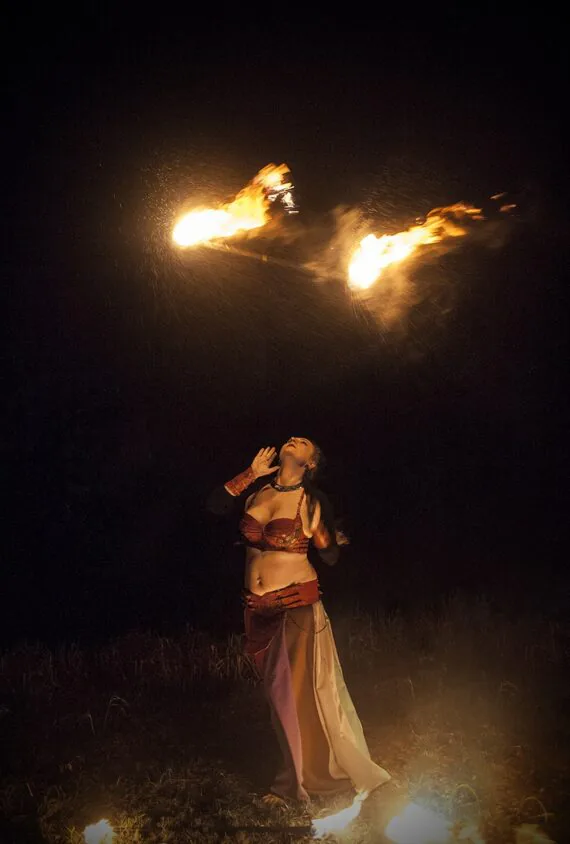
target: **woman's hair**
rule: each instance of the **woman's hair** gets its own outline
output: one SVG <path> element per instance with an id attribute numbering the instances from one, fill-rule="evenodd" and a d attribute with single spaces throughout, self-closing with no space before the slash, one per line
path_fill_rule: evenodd
<path id="1" fill-rule="evenodd" d="M 308 500 L 308 510 L 310 523 L 312 521 L 317 502 L 321 504 L 321 517 L 331 536 L 335 537 L 334 519 L 332 507 L 326 495 L 315 485 L 315 478 L 320 471 L 321 473 L 326 463 L 324 455 L 321 449 L 312 438 L 310 441 L 314 448 L 314 454 L 315 466 L 311 468 L 306 468 L 302 481 Z"/>
<path id="2" fill-rule="evenodd" d="M 315 463 L 314 467 L 305 469 L 304 480 L 308 479 L 309 481 L 313 481 L 316 475 L 323 470 L 326 461 L 323 453 L 320 447 L 313 440 L 309 440 L 313 446 L 314 450 L 313 460 L 314 458 Z"/>

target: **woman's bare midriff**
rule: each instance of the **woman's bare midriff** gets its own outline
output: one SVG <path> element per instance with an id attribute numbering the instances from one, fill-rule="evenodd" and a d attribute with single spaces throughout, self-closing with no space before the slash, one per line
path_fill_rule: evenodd
<path id="1" fill-rule="evenodd" d="M 305 554 L 301 554 L 278 551 L 263 551 L 253 548 L 248 548 L 247 552 L 244 584 L 246 589 L 258 595 L 288 586 L 292 583 L 303 583 L 317 578 L 317 573 Z"/>

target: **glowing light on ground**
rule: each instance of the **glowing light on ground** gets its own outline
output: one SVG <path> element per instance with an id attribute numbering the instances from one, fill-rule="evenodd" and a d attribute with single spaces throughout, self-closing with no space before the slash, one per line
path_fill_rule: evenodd
<path id="1" fill-rule="evenodd" d="M 356 795 L 350 806 L 336 813 L 323 818 L 313 820 L 312 825 L 315 838 L 319 839 L 329 834 L 335 834 L 341 832 L 359 815 L 362 803 L 368 795 L 367 791 Z"/>
<path id="2" fill-rule="evenodd" d="M 110 824 L 106 819 L 102 819 L 98 823 L 87 826 L 84 831 L 84 838 L 85 844 L 112 844 L 114 835 L 113 829 Z"/>
<path id="3" fill-rule="evenodd" d="M 411 803 L 406 806 L 403 811 L 389 822 L 385 830 L 385 835 L 396 844 L 449 844 L 452 832 L 452 824 L 440 815 L 429 809 Z"/>

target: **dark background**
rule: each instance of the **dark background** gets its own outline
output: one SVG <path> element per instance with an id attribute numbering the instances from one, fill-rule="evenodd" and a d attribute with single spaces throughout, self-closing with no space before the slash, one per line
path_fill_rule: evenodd
<path id="1" fill-rule="evenodd" d="M 566 549 L 567 393 L 568 178 L 562 131 L 566 66 L 556 23 L 522 16 L 452 16 L 413 23 L 378 11 L 378 21 L 358 32 L 329 16 L 313 30 L 301 27 L 293 14 L 252 27 L 221 21 L 215 26 L 173 13 L 53 18 L 10 21 L 4 142 L 5 318 L 7 343 L 4 416 L 5 491 L 1 629 L 3 643 L 25 638 L 95 640 L 141 626 L 173 631 L 188 623 L 223 631 L 239 628 L 242 551 L 234 546 L 235 524 L 222 524 L 203 509 L 208 490 L 245 468 L 257 449 L 293 434 L 314 437 L 329 459 L 322 483 L 352 541 L 336 570 L 319 571 L 331 611 L 418 609 L 459 588 L 515 613 L 532 607 L 557 616 L 569 607 Z M 505 236 L 493 244 L 472 242 L 411 270 L 414 284 L 434 292 L 409 310 L 395 331 L 386 330 L 351 301 L 342 284 L 216 252 L 176 254 L 168 245 L 168 230 L 183 204 L 224 201 L 270 161 L 290 164 L 303 209 L 288 231 L 302 235 L 290 247 L 259 241 L 267 251 L 299 258 L 315 231 L 326 232 L 332 208 L 342 205 L 363 207 L 380 230 L 396 231 L 437 205 L 464 200 L 480 204 L 504 189 L 518 206 Z"/>

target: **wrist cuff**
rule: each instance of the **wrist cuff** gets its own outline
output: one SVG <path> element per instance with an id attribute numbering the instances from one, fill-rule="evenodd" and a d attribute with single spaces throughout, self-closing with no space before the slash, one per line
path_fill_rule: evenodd
<path id="1" fill-rule="evenodd" d="M 255 479 L 255 478 L 251 465 L 248 469 L 242 472 L 229 481 L 225 483 L 225 487 L 230 494 L 235 497 L 241 494 L 244 490 L 248 488 Z"/>

